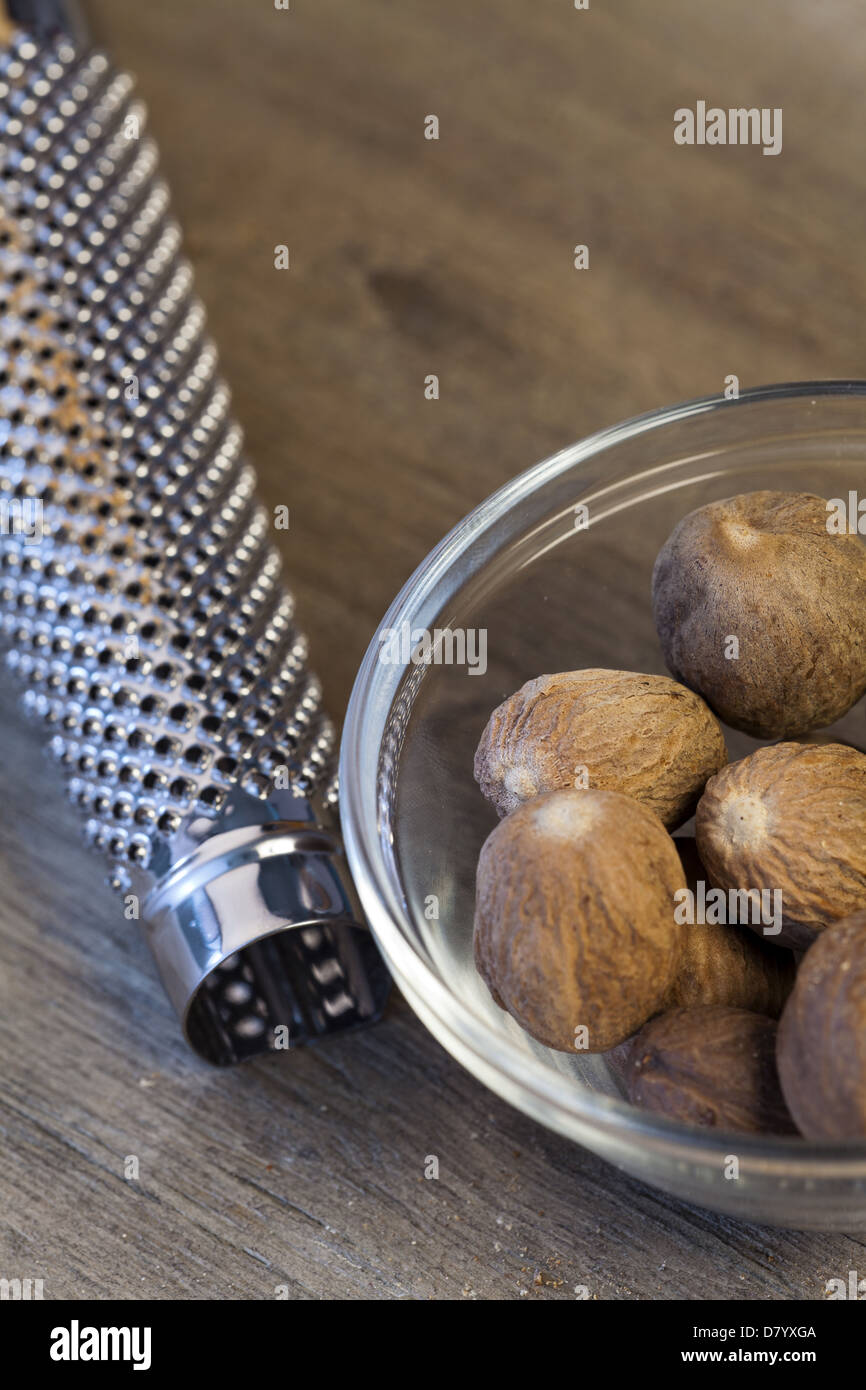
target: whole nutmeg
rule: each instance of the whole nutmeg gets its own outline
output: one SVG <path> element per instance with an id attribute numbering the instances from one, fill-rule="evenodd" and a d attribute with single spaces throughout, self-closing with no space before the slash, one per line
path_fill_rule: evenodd
<path id="1" fill-rule="evenodd" d="M 752 893 L 745 923 L 778 945 L 804 948 L 831 923 L 866 907 L 866 754 L 840 744 L 813 745 L 790 742 L 760 749 L 711 778 L 697 809 L 695 826 L 698 851 L 713 884 L 731 892 Z"/>
<path id="2" fill-rule="evenodd" d="M 769 945 L 753 931 L 727 919 L 727 899 L 723 909 L 715 902 L 693 837 L 675 840 L 687 877 L 688 896 L 679 896 L 676 914 L 686 923 L 683 952 L 669 1002 L 670 1006 L 726 1005 L 778 1018 L 794 983 L 796 968 L 794 954 L 786 948 Z"/>
<path id="3" fill-rule="evenodd" d="M 548 1047 L 563 1051 L 601 1052 L 624 1040 L 665 1003 L 679 963 L 683 929 L 674 922 L 673 899 L 686 880 L 674 845 L 658 818 L 634 800 L 614 792 L 569 790 L 546 793 L 519 807 L 493 830 L 482 848 L 478 866 L 474 943 L 476 966 L 495 999 L 530 1034 Z"/>
<path id="4" fill-rule="evenodd" d="M 541 676 L 528 682 L 492 713 L 475 754 L 475 776 L 482 791 L 502 817 L 539 793 L 570 787 L 615 791 L 631 796 L 653 811 L 671 829 L 690 818 L 707 779 L 728 762 L 722 728 L 700 697 L 668 677 L 600 669 L 589 669 Z"/>
<path id="5" fill-rule="evenodd" d="M 782 1089 L 789 1109 L 803 1135 L 811 1139 L 866 1139 L 866 910 L 828 927 L 809 949 L 799 969 L 796 984 L 780 1020 L 777 1044 L 777 1060 Z"/>
<path id="6" fill-rule="evenodd" d="M 648 1023 L 633 1040 L 623 1072 L 627 1096 L 636 1105 L 694 1125 L 751 1132 L 796 1133 L 781 1092 L 775 1061 L 776 1023 L 771 1019 L 747 1010 L 717 1006 L 668 1011 Z"/>
<path id="7" fill-rule="evenodd" d="M 673 674 L 702 695 L 725 722 L 758 738 L 786 738 L 828 725 L 842 716 L 866 691 L 866 546 L 857 535 L 829 533 L 827 501 L 811 494 L 760 491 L 704 505 L 681 520 L 660 551 L 654 569 L 652 591 L 655 620 L 666 663 Z"/>

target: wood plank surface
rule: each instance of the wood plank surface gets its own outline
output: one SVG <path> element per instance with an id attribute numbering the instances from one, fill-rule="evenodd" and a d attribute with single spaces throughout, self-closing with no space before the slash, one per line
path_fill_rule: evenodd
<path id="1" fill-rule="evenodd" d="M 866 32 L 856 0 L 732 0 L 725 6 L 674 0 L 593 0 L 585 12 L 565 0 L 293 0 L 289 12 L 238 0 L 92 0 L 87 9 L 97 39 L 138 75 L 265 500 L 292 508 L 282 549 L 333 713 L 343 712 L 358 662 L 391 597 L 431 546 L 467 510 L 510 476 L 589 431 L 661 404 L 719 390 L 730 372 L 745 386 L 776 380 L 863 374 L 866 303 L 862 89 Z M 382 1024 L 353 1040 L 215 1073 L 187 1052 L 135 924 L 124 922 L 95 862 L 80 850 L 78 824 L 3 678 L 0 758 L 0 1276 L 43 1278 L 46 1298 L 271 1299 L 282 1284 L 293 1298 L 571 1299 L 578 1284 L 600 1299 L 823 1299 L 826 1280 L 866 1266 L 863 1238 L 767 1230 L 714 1216 L 659 1195 L 509 1109 L 450 1059 L 396 995 Z M 672 111 L 696 103 L 784 108 L 784 151 L 774 159 L 753 148 L 676 148 Z M 290 271 L 273 269 L 276 244 L 290 246 Z M 576 243 L 590 247 L 590 270 L 572 268 Z M 424 400 L 427 374 L 440 375 L 441 399 Z M 439 116 L 440 140 L 422 138 L 427 115 Z M 439 1156 L 439 1181 L 423 1178 L 428 1154 Z M 126 1156 L 139 1158 L 139 1179 L 124 1178 Z"/>

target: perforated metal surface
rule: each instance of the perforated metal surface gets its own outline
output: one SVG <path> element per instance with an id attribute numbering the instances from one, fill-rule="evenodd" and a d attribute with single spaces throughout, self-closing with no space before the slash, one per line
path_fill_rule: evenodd
<path id="1" fill-rule="evenodd" d="M 281 816 L 318 822 L 337 806 L 333 726 L 322 711 L 319 681 L 306 670 L 307 643 L 294 624 L 292 599 L 282 584 L 269 515 L 255 499 L 255 484 L 193 285 L 141 105 L 128 76 L 114 72 L 102 54 L 78 55 L 66 40 L 44 48 L 21 34 L 0 57 L 0 614 L 10 664 L 25 684 L 25 707 L 49 726 L 51 751 L 67 774 L 69 794 L 84 814 L 88 839 L 109 857 L 114 887 L 145 891 L 188 851 L 190 826 L 196 844 L 241 804 L 245 824 L 257 818 L 247 802 L 260 802 L 262 822 Z M 260 994 L 240 1018 L 250 1038 L 263 1014 Z M 219 1000 L 225 1019 L 235 1019 L 240 991 Z"/>
<path id="2" fill-rule="evenodd" d="M 0 192 L 6 215 L 0 233 L 0 405 L 0 498 L 12 503 L 2 547 L 4 630 L 15 645 L 9 661 L 29 686 L 26 705 L 56 730 L 51 748 L 69 771 L 71 794 L 88 815 L 88 835 L 117 862 L 149 863 L 154 835 L 173 835 L 191 809 L 216 815 L 235 780 L 254 795 L 268 796 L 276 767 L 285 766 L 296 789 L 305 793 L 332 774 L 333 727 L 321 711 L 319 682 L 305 670 L 306 641 L 294 626 L 292 600 L 279 583 L 280 561 L 269 541 L 269 517 L 254 499 L 254 474 L 243 458 L 241 440 L 185 261 L 145 122 L 128 77 L 114 74 L 98 53 L 78 64 L 68 44 L 45 53 L 23 38 L 0 61 L 2 129 Z M 44 538 L 38 545 L 15 533 L 15 505 L 42 502 Z"/>

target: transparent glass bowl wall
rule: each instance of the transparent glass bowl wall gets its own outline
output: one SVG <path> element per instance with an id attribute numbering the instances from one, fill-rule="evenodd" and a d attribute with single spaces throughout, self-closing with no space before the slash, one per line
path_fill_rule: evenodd
<path id="1" fill-rule="evenodd" d="M 615 1072 L 603 1057 L 553 1052 L 536 1043 L 494 1004 L 472 963 L 474 879 L 478 850 L 497 820 L 472 780 L 473 752 L 490 711 L 526 680 L 545 672 L 602 666 L 665 674 L 651 614 L 650 581 L 655 555 L 679 518 L 708 501 L 759 488 L 806 491 L 829 497 L 866 496 L 866 382 L 828 382 L 763 388 L 729 402 L 711 398 L 655 412 L 589 438 L 530 469 L 477 508 L 427 558 L 395 601 L 379 630 L 471 630 L 486 633 L 487 663 L 483 674 L 457 664 L 384 662 L 378 636 L 365 656 L 348 711 L 341 758 L 341 804 L 348 855 L 373 931 L 403 993 L 439 1041 L 476 1076 L 520 1109 L 652 1184 L 683 1198 L 748 1219 L 804 1228 L 847 1230 L 866 1227 L 866 1144 L 823 1145 L 697 1130 L 640 1112 L 623 1100 Z M 864 748 L 863 702 L 831 731 Z M 759 745 L 747 736 L 725 730 L 732 760 Z M 738 1159 L 739 1178 L 726 1178 L 732 1154 Z"/>

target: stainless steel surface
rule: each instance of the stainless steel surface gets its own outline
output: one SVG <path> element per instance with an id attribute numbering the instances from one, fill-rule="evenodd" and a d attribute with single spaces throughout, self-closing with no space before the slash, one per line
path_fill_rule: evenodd
<path id="1" fill-rule="evenodd" d="M 187 264 L 133 81 L 97 53 L 81 54 L 64 38 L 41 45 L 18 32 L 0 57 L 0 506 L 3 526 L 0 613 L 10 664 L 25 684 L 24 706 L 50 730 L 50 748 L 84 817 L 88 841 L 106 855 L 127 916 L 141 915 L 164 981 L 194 1047 L 211 1061 L 223 1063 L 367 1021 L 379 1014 L 387 992 L 387 975 L 362 922 L 339 842 L 333 727 L 326 716 L 270 537 L 272 520 L 261 506 Z"/>

